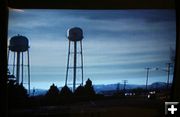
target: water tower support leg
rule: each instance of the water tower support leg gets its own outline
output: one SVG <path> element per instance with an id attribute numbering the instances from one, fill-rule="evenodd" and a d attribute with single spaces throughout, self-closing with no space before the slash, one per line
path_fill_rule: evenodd
<path id="1" fill-rule="evenodd" d="M 84 75 L 83 72 L 83 58 L 82 45 L 82 41 L 80 41 L 81 51 L 81 64 L 82 76 L 82 87 L 83 85 L 83 78 L 84 80 L 83 75 Z"/>
<path id="2" fill-rule="evenodd" d="M 22 79 L 21 83 L 23 84 L 23 71 L 24 73 L 23 68 L 23 51 L 22 54 L 22 60 L 21 69 L 21 73 L 22 77 L 21 75 Z"/>
<path id="3" fill-rule="evenodd" d="M 76 61 L 77 47 L 77 42 L 75 40 L 74 45 L 74 65 L 73 78 L 73 93 L 75 91 L 76 85 Z"/>
<path id="4" fill-rule="evenodd" d="M 29 54 L 29 50 L 27 51 L 28 61 L 28 90 L 30 96 L 30 65 Z"/>
<path id="5" fill-rule="evenodd" d="M 16 73 L 16 80 L 19 85 L 19 79 L 20 67 L 20 52 L 17 52 L 17 60 Z"/>
<path id="6" fill-rule="evenodd" d="M 8 50 L 7 59 L 8 65 L 9 63 L 9 56 L 10 50 Z"/>
<path id="7" fill-rule="evenodd" d="M 15 66 L 15 53 L 14 51 L 13 62 L 13 74 L 14 76 Z"/>
<path id="8" fill-rule="evenodd" d="M 68 54 L 68 58 L 67 63 L 66 73 L 65 86 L 67 86 L 67 80 L 68 76 L 69 64 L 70 51 L 70 44 L 71 44 L 69 40 Z"/>

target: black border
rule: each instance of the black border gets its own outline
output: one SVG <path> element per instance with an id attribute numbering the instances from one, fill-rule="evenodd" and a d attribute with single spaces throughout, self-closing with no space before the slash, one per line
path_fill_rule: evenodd
<path id="1" fill-rule="evenodd" d="M 40 8 L 47 9 L 45 8 L 52 9 L 140 9 L 162 9 L 166 8 L 170 9 L 175 8 L 175 0 L 8 0 L 8 6 L 14 8 Z"/>
<path id="2" fill-rule="evenodd" d="M 7 55 L 7 36 L 8 20 L 8 13 L 7 2 L 5 0 L 1 0 L 3 1 L 0 1 L 0 10 L 1 8 L 0 13 L 0 54 L 1 52 L 0 57 L 0 116 L 6 117 L 8 114 L 8 109 L 7 104 L 8 106 L 7 93 L 7 87 L 6 83 L 7 79 L 7 57 L 6 59 Z"/>

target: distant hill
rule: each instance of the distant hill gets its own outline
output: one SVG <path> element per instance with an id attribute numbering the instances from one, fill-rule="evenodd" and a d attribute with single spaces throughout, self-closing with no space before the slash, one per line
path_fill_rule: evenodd
<path id="1" fill-rule="evenodd" d="M 156 82 L 154 83 L 153 83 L 148 87 L 153 89 L 155 88 L 157 89 L 160 88 L 166 88 L 167 84 L 168 83 L 162 82 Z M 170 87 L 172 84 L 169 84 Z"/>
<path id="2" fill-rule="evenodd" d="M 118 86 L 118 84 L 111 84 L 105 85 L 101 84 L 103 85 L 94 85 L 94 88 L 97 93 L 99 93 L 103 91 L 117 90 Z M 150 85 L 148 85 L 148 88 L 153 89 L 154 89 L 157 88 L 155 89 L 165 88 L 167 84 L 168 83 L 162 82 L 155 82 Z M 141 85 L 131 84 L 126 84 L 126 87 L 124 88 L 128 89 L 141 88 L 145 88 L 145 85 Z M 119 90 L 122 90 L 124 86 L 123 84 L 119 84 Z M 168 85 L 170 86 L 173 84 Z"/>
<path id="3" fill-rule="evenodd" d="M 99 93 L 104 91 L 117 90 L 118 86 L 118 84 L 109 84 L 105 85 L 104 84 L 100 85 L 93 85 L 94 89 L 95 89 L 96 93 Z M 154 83 L 150 84 L 152 85 L 148 85 L 148 87 L 153 89 L 154 88 L 162 88 L 166 87 L 166 84 L 168 83 L 162 82 L 156 82 Z M 128 84 L 127 84 L 126 87 L 126 89 L 143 88 L 145 88 L 145 85 Z M 42 89 L 35 89 L 34 96 L 41 95 L 45 95 L 47 91 L 48 90 Z M 119 90 L 122 90 L 124 85 L 122 84 L 119 85 Z M 33 91 L 31 88 L 31 96 L 33 96 Z M 59 87 L 60 90 L 62 87 Z M 171 84 L 170 85 L 171 87 Z"/>
<path id="4" fill-rule="evenodd" d="M 93 85 L 96 92 L 98 93 L 104 91 L 113 90 L 117 90 L 118 87 L 119 87 L 119 90 L 122 90 L 124 86 L 125 85 L 121 84 L 118 86 L 119 85 L 117 84 L 111 84 L 105 85 L 101 84 L 103 85 Z M 144 88 L 146 86 L 144 85 L 139 85 L 131 84 L 127 84 L 125 88 L 128 89 L 140 88 Z"/>

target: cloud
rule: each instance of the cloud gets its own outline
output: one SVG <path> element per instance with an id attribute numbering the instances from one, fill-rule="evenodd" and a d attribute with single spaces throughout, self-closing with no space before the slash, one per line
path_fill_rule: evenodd
<path id="1" fill-rule="evenodd" d="M 145 35 L 145 36 L 154 34 L 158 36 L 157 31 L 160 35 L 169 33 L 174 32 L 175 27 L 174 18 L 172 14 L 172 18 L 170 13 L 174 14 L 173 11 L 160 10 L 144 10 L 146 11 L 141 10 L 137 10 L 133 11 L 133 10 L 128 11 L 124 10 L 96 11 L 89 10 L 81 11 L 71 10 L 73 11 L 65 10 L 25 10 L 25 14 L 19 14 L 10 12 L 10 16 L 9 27 L 9 32 L 11 36 L 17 33 L 21 33 L 25 35 L 32 35 L 40 37 L 39 39 L 49 39 L 53 40 L 63 36 L 65 37 L 67 29 L 74 26 L 80 26 L 84 31 L 84 35 L 89 38 L 94 39 L 94 37 L 103 38 L 104 36 L 117 38 L 121 37 L 125 37 L 138 36 Z M 163 17 L 169 17 L 173 19 L 169 22 L 160 21 L 156 23 L 148 22 L 144 19 L 163 19 Z M 91 18 L 92 16 L 96 17 L 96 15 L 98 20 L 94 19 L 96 18 Z M 107 20 L 108 18 L 111 19 L 111 18 L 114 20 Z M 109 14 L 106 13 L 109 12 Z"/>
<path id="2" fill-rule="evenodd" d="M 67 15 L 71 17 L 79 17 L 90 20 L 97 21 L 97 20 L 102 21 L 109 21 L 116 20 L 114 21 L 121 19 L 135 19 L 142 20 L 150 22 L 156 22 L 169 21 L 173 21 L 175 17 L 175 10 L 166 10 L 162 9 L 154 10 L 138 10 L 132 9 L 134 10 L 66 10 L 67 14 L 65 14 L 66 17 Z M 64 12 L 63 10 L 62 12 Z"/>
<path id="3" fill-rule="evenodd" d="M 32 65 L 37 66 L 65 66 L 66 62 L 66 57 L 68 44 L 65 40 L 64 42 L 62 41 L 50 41 L 44 40 L 43 42 L 39 40 L 35 40 L 31 42 L 30 52 L 32 53 L 31 56 L 32 61 Z"/>

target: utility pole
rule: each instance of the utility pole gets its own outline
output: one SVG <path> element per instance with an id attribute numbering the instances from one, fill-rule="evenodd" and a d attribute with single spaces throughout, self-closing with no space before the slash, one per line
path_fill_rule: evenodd
<path id="1" fill-rule="evenodd" d="M 125 93 L 126 82 L 127 84 L 128 80 L 123 80 L 124 84 L 123 92 L 124 91 Z"/>
<path id="2" fill-rule="evenodd" d="M 35 94 L 35 87 L 33 87 L 33 97 Z"/>
<path id="3" fill-rule="evenodd" d="M 167 63 L 167 71 L 166 69 L 167 75 L 167 87 L 166 87 L 168 91 L 169 85 L 169 80 L 170 72 L 170 68 L 172 63 Z"/>
<path id="4" fill-rule="evenodd" d="M 117 93 L 119 93 L 120 87 L 120 83 L 117 83 Z"/>
<path id="5" fill-rule="evenodd" d="M 150 69 L 153 69 L 148 67 L 146 68 L 145 68 L 147 72 L 146 77 L 146 92 L 148 89 L 148 81 L 149 73 Z"/>

